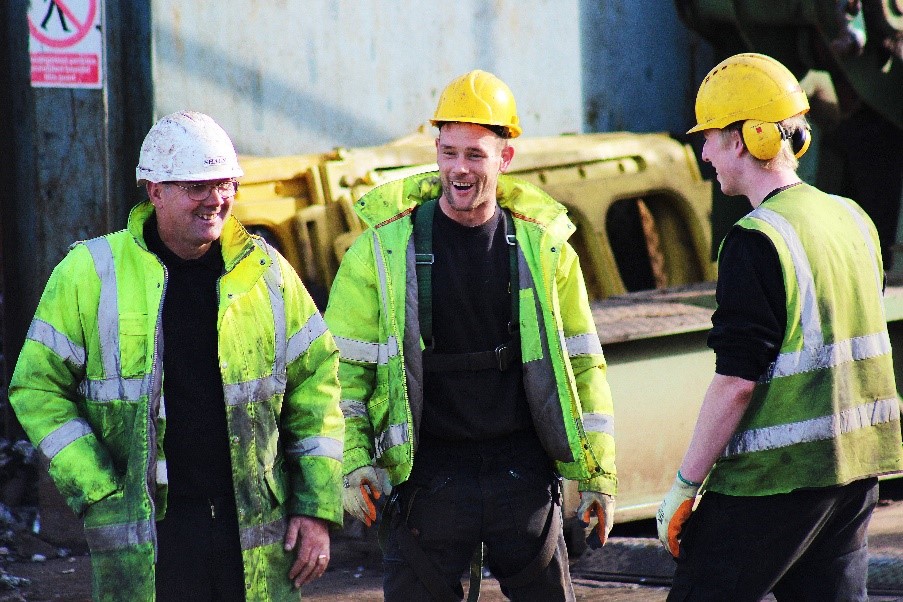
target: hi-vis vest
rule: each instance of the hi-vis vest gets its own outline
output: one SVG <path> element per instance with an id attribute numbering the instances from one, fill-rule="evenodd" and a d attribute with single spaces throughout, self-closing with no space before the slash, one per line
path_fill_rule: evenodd
<path id="1" fill-rule="evenodd" d="M 783 493 L 805 487 L 822 487 L 849 483 L 861 478 L 903 470 L 900 416 L 882 295 L 884 277 L 877 232 L 867 215 L 851 200 L 825 194 L 804 184 L 780 192 L 738 222 L 739 227 L 762 232 L 774 243 L 782 266 L 787 303 L 787 328 L 777 359 L 757 383 L 747 412 L 709 477 L 707 489 L 731 495 L 755 496 Z"/>
<path id="2" fill-rule="evenodd" d="M 165 515 L 167 474 L 165 456 L 165 375 L 162 371 L 162 303 L 167 283 L 165 267 L 143 242 L 143 225 L 154 209 L 147 201 L 132 209 L 127 229 L 75 245 L 51 275 L 30 327 L 10 385 L 10 400 L 26 433 L 48 460 L 51 476 L 73 510 L 85 518 L 85 534 L 91 550 L 95 599 L 135 602 L 155 599 L 156 521 Z M 341 459 L 345 425 L 338 406 L 337 351 L 322 319 L 290 265 L 260 239 L 250 237 L 234 218 L 227 220 L 220 241 L 226 271 L 218 282 L 218 343 L 240 540 L 245 571 L 247 601 L 298 600 L 287 576 L 293 557 L 282 548 L 288 514 L 305 514 L 341 524 Z"/>
<path id="3" fill-rule="evenodd" d="M 416 175 L 376 187 L 356 203 L 356 210 L 370 229 L 361 234 L 344 257 L 331 291 L 326 320 L 340 350 L 339 378 L 342 385 L 342 408 L 346 419 L 345 474 L 373 462 L 386 469 L 393 484 L 405 482 L 412 469 L 423 402 L 422 377 L 422 342 L 417 315 L 418 296 L 412 214 L 414 207 L 441 194 L 437 173 Z M 612 400 L 606 377 L 606 365 L 589 306 L 584 282 L 575 253 L 566 240 L 575 230 L 563 207 L 538 188 L 505 175 L 498 178 L 498 202 L 512 212 L 518 251 L 518 309 L 524 384 L 533 421 L 542 444 L 564 478 L 580 481 L 579 489 L 616 493 Z"/>

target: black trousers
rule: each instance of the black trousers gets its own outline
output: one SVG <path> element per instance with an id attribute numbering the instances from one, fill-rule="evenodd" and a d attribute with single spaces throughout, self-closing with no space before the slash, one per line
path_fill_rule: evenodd
<path id="1" fill-rule="evenodd" d="M 877 478 L 868 478 L 843 486 L 793 491 L 787 494 L 757 497 L 740 497 L 709 493 L 704 494 L 697 509 L 686 523 L 681 542 L 681 552 L 668 601 L 758 601 L 772 591 L 778 601 L 851 602 L 867 600 L 866 585 L 868 564 L 867 527 L 878 498 Z"/>
<path id="2" fill-rule="evenodd" d="M 158 602 L 245 602 L 244 572 L 235 504 L 230 496 L 211 500 L 201 499 L 169 498 L 165 520 L 157 522 L 158 554 L 156 569 L 156 593 Z"/>
<path id="3" fill-rule="evenodd" d="M 384 593 L 386 602 L 405 602 L 430 600 L 431 596 L 399 548 L 398 529 L 408 529 L 443 578 L 448 589 L 463 600 L 462 574 L 468 569 L 474 552 L 482 540 L 486 545 L 485 564 L 501 582 L 503 593 L 512 600 L 550 602 L 575 599 L 568 568 L 568 559 L 563 535 L 558 527 L 556 548 L 550 563 L 527 585 L 505 588 L 504 578 L 516 575 L 537 556 L 544 541 L 544 532 L 551 511 L 561 513 L 558 501 L 558 478 L 546 453 L 531 436 L 527 441 L 510 440 L 463 446 L 419 448 L 411 478 L 397 488 L 395 495 L 402 515 L 388 525 L 389 532 L 384 545 Z M 388 506 L 382 520 L 391 510 Z"/>

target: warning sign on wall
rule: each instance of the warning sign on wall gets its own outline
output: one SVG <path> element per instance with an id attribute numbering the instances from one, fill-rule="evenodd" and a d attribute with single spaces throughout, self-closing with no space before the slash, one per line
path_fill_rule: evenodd
<path id="1" fill-rule="evenodd" d="M 31 0 L 28 15 L 30 35 L 31 81 L 33 87 L 88 88 L 101 88 L 103 81 L 103 38 L 100 0 Z"/>

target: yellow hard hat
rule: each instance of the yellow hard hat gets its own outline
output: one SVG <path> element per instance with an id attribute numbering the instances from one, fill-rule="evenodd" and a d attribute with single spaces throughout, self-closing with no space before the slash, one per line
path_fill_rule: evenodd
<path id="1" fill-rule="evenodd" d="M 691 133 L 714 128 L 719 130 L 737 121 L 756 120 L 769 123 L 776 123 L 809 110 L 809 104 L 805 93 L 792 73 L 778 61 L 765 55 L 754 53 L 743 53 L 727 58 L 712 69 L 703 81 L 698 92 L 695 107 L 697 125 L 686 133 Z"/>
<path id="2" fill-rule="evenodd" d="M 521 134 L 515 101 L 512 92 L 504 82 L 491 73 L 479 70 L 474 70 L 453 80 L 443 91 L 431 122 L 434 126 L 444 122 L 461 122 L 503 127 L 507 129 L 510 138 L 515 138 Z"/>

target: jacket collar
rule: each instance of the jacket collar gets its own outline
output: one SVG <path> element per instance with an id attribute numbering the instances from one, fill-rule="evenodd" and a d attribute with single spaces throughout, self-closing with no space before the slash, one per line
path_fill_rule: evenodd
<path id="1" fill-rule="evenodd" d="M 371 190 L 355 204 L 355 210 L 368 227 L 377 228 L 407 215 L 417 206 L 428 200 L 438 198 L 442 191 L 438 172 L 429 172 L 389 182 Z M 499 204 L 523 220 L 536 224 L 556 239 L 565 240 L 573 233 L 575 228 L 566 214 L 567 210 L 539 187 L 512 176 L 502 175 L 498 179 L 497 197 Z"/>
<path id="2" fill-rule="evenodd" d="M 226 272 L 232 270 L 238 262 L 254 250 L 255 244 L 248 233 L 235 217 L 230 215 L 224 226 L 220 239 L 220 246 Z M 154 212 L 154 207 L 150 201 L 146 200 L 133 207 L 129 214 L 127 229 L 142 249 L 149 250 L 143 234 L 144 225 Z"/>

